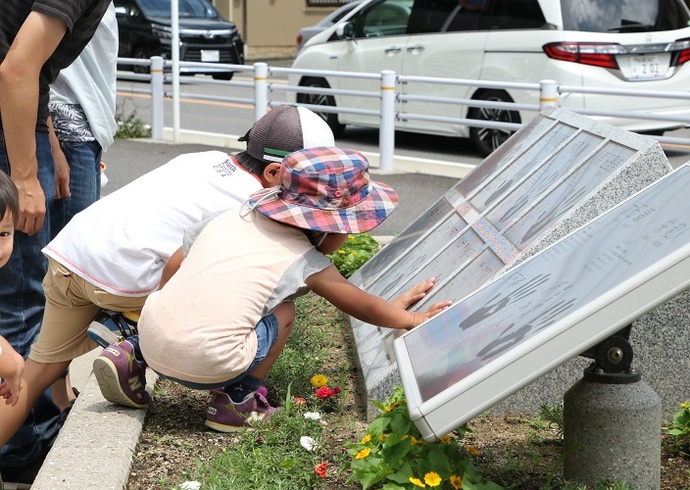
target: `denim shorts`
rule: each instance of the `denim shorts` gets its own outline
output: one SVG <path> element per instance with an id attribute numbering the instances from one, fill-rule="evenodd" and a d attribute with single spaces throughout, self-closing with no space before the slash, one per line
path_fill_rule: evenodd
<path id="1" fill-rule="evenodd" d="M 255 330 L 257 337 L 257 352 L 254 360 L 245 372 L 227 381 L 220 383 L 205 384 L 201 383 L 195 383 L 159 374 L 159 375 L 177 382 L 184 386 L 192 389 L 205 390 L 211 390 L 224 387 L 239 381 L 246 377 L 259 363 L 265 359 L 270 349 L 276 341 L 279 333 L 279 324 L 276 316 L 272 313 L 262 318 L 256 325 Z"/>

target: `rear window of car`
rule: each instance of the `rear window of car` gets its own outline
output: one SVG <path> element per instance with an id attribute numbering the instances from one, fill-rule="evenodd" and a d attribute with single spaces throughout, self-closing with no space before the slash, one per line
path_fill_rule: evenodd
<path id="1" fill-rule="evenodd" d="M 565 30 L 598 32 L 639 32 L 673 30 L 687 27 L 690 20 L 687 9 L 681 0 L 561 0 L 561 5 Z"/>

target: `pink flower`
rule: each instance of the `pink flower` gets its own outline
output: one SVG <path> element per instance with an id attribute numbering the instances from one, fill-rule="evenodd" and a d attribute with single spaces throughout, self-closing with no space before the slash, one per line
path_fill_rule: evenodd
<path id="1" fill-rule="evenodd" d="M 293 403 L 297 405 L 304 405 L 307 403 L 305 399 L 303 398 L 294 396 L 293 399 Z"/>

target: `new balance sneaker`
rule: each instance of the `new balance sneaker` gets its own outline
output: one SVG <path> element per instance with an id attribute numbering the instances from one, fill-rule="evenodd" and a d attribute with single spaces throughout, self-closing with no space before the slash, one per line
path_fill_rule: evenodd
<path id="1" fill-rule="evenodd" d="M 229 395 L 223 392 L 214 392 L 206 412 L 206 418 L 205 425 L 219 432 L 231 432 L 239 430 L 245 426 L 250 426 L 258 422 L 266 422 L 277 409 L 270 406 L 265 397 L 256 391 L 251 393 L 240 403 L 233 402 Z"/>
<path id="2" fill-rule="evenodd" d="M 145 376 L 146 364 L 135 359 L 134 347 L 129 341 L 125 340 L 109 345 L 93 362 L 93 371 L 104 398 L 114 404 L 141 409 L 150 403 L 151 398 L 146 389 L 146 380 Z"/>
<path id="3" fill-rule="evenodd" d="M 110 344 L 118 342 L 138 333 L 137 324 L 139 315 L 133 312 L 127 312 L 123 313 L 103 310 L 99 314 L 90 324 L 87 330 L 87 335 L 95 342 L 103 348 L 107 348 Z"/>

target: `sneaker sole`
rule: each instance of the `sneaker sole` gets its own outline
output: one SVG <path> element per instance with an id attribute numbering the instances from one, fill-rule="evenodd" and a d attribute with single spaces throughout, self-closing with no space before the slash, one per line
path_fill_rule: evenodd
<path id="1" fill-rule="evenodd" d="M 108 347 L 112 343 L 119 341 L 121 337 L 104 325 L 94 320 L 88 327 L 87 334 L 91 339 L 99 345 L 104 348 Z"/>
<path id="2" fill-rule="evenodd" d="M 149 404 L 139 404 L 133 401 L 125 394 L 120 385 L 118 373 L 116 367 L 112 361 L 106 358 L 99 357 L 93 360 L 93 371 L 103 396 L 106 400 L 114 404 L 127 407 L 140 409 L 145 407 Z"/>
<path id="3" fill-rule="evenodd" d="M 246 426 L 233 426 L 222 424 L 208 420 L 206 420 L 204 425 L 216 431 L 225 433 L 229 433 L 236 432 L 242 430 Z"/>

